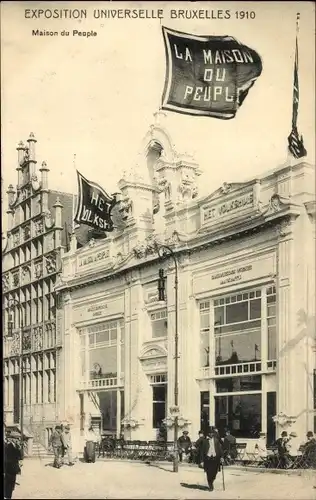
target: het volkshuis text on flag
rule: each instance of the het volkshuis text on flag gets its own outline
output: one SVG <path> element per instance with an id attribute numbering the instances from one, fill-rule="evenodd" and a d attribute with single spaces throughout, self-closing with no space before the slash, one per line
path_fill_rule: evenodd
<path id="1" fill-rule="evenodd" d="M 82 174 L 77 171 L 78 181 L 78 197 L 76 213 L 74 219 L 76 223 L 88 225 L 99 231 L 111 232 L 114 228 L 111 216 L 111 212 L 117 201 L 115 196 L 108 195 L 104 189 L 98 184 L 87 180 Z"/>

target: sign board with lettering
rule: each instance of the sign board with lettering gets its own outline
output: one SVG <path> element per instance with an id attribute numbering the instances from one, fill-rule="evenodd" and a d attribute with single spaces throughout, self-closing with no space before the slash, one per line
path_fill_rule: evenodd
<path id="1" fill-rule="evenodd" d="M 215 290 L 226 287 L 234 287 L 236 290 L 242 283 L 273 276 L 276 271 L 276 261 L 274 253 L 273 254 L 265 255 L 252 260 L 247 259 L 243 263 L 222 267 L 218 267 L 212 270 L 204 271 L 203 275 L 196 275 L 193 279 L 193 293 L 196 294 Z"/>
<path id="2" fill-rule="evenodd" d="M 98 267 L 102 267 L 105 269 L 112 264 L 112 260 L 110 257 L 110 252 L 109 248 L 100 248 L 92 248 L 82 253 L 77 256 L 76 271 L 79 273 L 83 273 L 89 271 Z"/>
<path id="3" fill-rule="evenodd" d="M 74 307 L 73 318 L 73 322 L 76 323 L 83 322 L 100 319 L 106 319 L 106 317 L 112 317 L 116 315 L 120 315 L 124 316 L 124 299 L 125 298 L 121 297 L 114 300 L 106 300 L 104 299 L 93 302 L 85 304 L 87 305 Z"/>
<path id="4" fill-rule="evenodd" d="M 253 207 L 254 201 L 253 190 L 249 191 L 251 192 L 237 194 L 226 201 L 216 201 L 212 202 L 201 208 L 202 212 L 202 225 L 214 222 L 214 223 L 223 217 L 229 215 L 234 215 L 241 212 L 245 210 Z"/>

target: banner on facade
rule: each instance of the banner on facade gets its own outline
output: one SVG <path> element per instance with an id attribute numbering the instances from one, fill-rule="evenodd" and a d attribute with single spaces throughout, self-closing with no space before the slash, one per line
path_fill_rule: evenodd
<path id="1" fill-rule="evenodd" d="M 116 202 L 116 197 L 108 195 L 102 187 L 95 183 L 88 180 L 77 171 L 78 181 L 78 196 L 76 213 L 74 219 L 75 222 L 79 224 L 85 224 L 90 226 L 99 231 L 109 232 L 113 230 L 113 222 L 111 216 L 111 212 Z"/>
<path id="2" fill-rule="evenodd" d="M 237 111 L 244 101 L 250 89 L 262 72 L 262 62 L 258 53 L 230 36 L 202 36 L 183 33 L 162 27 L 166 53 L 166 77 L 162 100 L 162 109 L 191 115 L 206 116 L 222 119 L 230 119 L 235 117 Z"/>

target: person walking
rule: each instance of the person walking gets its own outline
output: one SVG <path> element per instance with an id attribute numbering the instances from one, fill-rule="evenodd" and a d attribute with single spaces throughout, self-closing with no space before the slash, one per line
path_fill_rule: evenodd
<path id="1" fill-rule="evenodd" d="M 5 437 L 4 450 L 4 499 L 11 499 L 16 483 L 16 476 L 21 473 L 21 468 L 22 452 L 21 447 L 19 443 L 21 437 L 19 433 L 14 431 L 10 433 L 6 433 Z"/>
<path id="2" fill-rule="evenodd" d="M 231 433 L 229 429 L 228 430 L 227 428 L 225 437 L 223 441 L 223 446 L 224 458 L 227 464 L 231 463 L 235 460 L 237 456 L 237 452 L 236 439 Z"/>
<path id="3" fill-rule="evenodd" d="M 54 460 L 53 467 L 60 469 L 62 465 L 62 459 L 63 451 L 66 447 L 63 434 L 61 425 L 57 425 L 54 431 L 51 436 L 50 441 L 50 446 L 53 450 L 54 456 Z"/>
<path id="4" fill-rule="evenodd" d="M 213 484 L 220 469 L 220 466 L 223 461 L 223 449 L 214 427 L 210 427 L 207 433 L 207 437 L 204 440 L 202 445 L 203 459 L 204 472 L 206 473 L 208 485 L 211 492 L 215 489 Z"/>
<path id="5" fill-rule="evenodd" d="M 63 456 L 63 460 L 66 456 L 68 462 L 69 467 L 74 465 L 72 451 L 72 438 L 70 430 L 70 426 L 68 423 L 64 428 L 63 435 L 64 443 Z"/>
<path id="6" fill-rule="evenodd" d="M 205 438 L 204 434 L 202 430 L 199 431 L 199 436 L 197 440 L 194 445 L 195 449 L 194 457 L 195 459 L 195 463 L 200 467 L 202 467 L 203 460 L 202 447 Z"/>
<path id="7" fill-rule="evenodd" d="M 96 459 L 96 449 L 97 435 L 96 435 L 92 426 L 90 426 L 85 434 L 85 440 L 84 457 L 86 462 L 90 463 L 94 463 Z"/>

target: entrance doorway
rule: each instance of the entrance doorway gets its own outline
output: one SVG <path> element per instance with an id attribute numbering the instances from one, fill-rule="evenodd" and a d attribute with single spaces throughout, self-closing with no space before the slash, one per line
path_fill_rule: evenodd
<path id="1" fill-rule="evenodd" d="M 100 412 L 102 416 L 102 430 L 107 431 L 112 433 L 116 433 L 117 421 L 117 390 L 113 391 L 101 391 L 97 393 L 98 395 L 100 408 Z"/>

